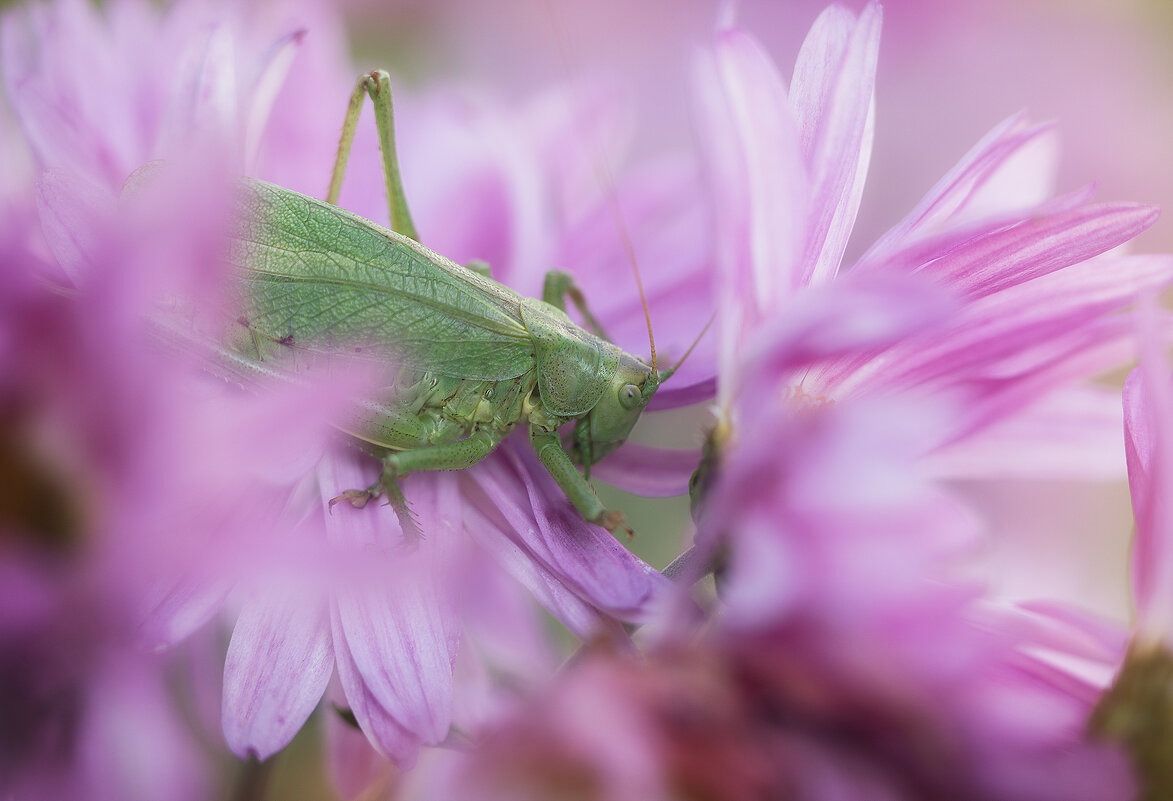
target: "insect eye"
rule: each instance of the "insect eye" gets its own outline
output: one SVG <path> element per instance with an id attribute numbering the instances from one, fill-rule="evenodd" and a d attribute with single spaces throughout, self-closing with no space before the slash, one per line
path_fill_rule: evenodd
<path id="1" fill-rule="evenodd" d="M 640 398 L 640 389 L 634 384 L 629 383 L 620 388 L 619 393 L 619 401 L 621 406 L 626 409 L 630 409 L 637 405 Z"/>

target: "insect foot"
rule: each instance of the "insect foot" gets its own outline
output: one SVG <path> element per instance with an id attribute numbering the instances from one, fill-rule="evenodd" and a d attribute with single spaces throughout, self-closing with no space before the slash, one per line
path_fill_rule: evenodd
<path id="1" fill-rule="evenodd" d="M 378 496 L 378 484 L 372 487 L 364 490 L 346 490 L 328 501 L 328 506 L 331 511 L 335 505 L 343 501 L 348 502 L 353 508 L 364 508 L 369 501 Z"/>
<path id="2" fill-rule="evenodd" d="M 610 510 L 604 510 L 594 522 L 603 527 L 610 532 L 614 533 L 617 529 L 623 531 L 626 535 L 629 541 L 635 537 L 635 531 L 625 522 L 625 517 L 622 512 Z"/>

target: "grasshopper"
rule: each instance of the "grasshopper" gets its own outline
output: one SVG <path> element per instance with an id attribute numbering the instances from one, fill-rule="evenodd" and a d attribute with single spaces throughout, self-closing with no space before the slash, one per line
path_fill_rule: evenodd
<path id="1" fill-rule="evenodd" d="M 232 348 L 244 359 L 260 363 L 292 350 L 385 360 L 396 372 L 387 396 L 363 400 L 354 419 L 339 427 L 382 460 L 381 477 L 366 490 L 347 490 L 333 500 L 360 506 L 381 495 L 393 506 L 408 537 L 419 537 L 398 481 L 411 472 L 467 468 L 487 457 L 518 424 L 526 424 L 537 457 L 586 521 L 632 534 L 621 513 L 604 507 L 588 483 L 590 466 L 622 444 L 662 382 L 677 368 L 658 371 L 649 317 L 650 364 L 607 341 L 570 276 L 554 270 L 547 275 L 541 300 L 525 297 L 490 278 L 486 268 L 461 266 L 419 244 L 408 210 L 395 153 L 390 83 L 386 72 L 376 71 L 359 78 L 349 103 L 326 201 L 257 180 L 245 179 L 241 193 L 241 224 L 232 241 L 230 260 L 239 271 L 243 310 Z M 391 223 L 391 231 L 336 206 L 358 118 L 367 95 L 374 103 Z M 565 312 L 566 298 L 578 307 L 591 331 L 574 324 Z M 566 449 L 558 431 L 571 421 L 577 423 Z"/>

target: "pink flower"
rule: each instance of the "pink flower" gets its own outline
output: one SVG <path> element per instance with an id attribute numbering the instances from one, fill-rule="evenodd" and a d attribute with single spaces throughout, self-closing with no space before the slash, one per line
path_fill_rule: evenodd
<path id="1" fill-rule="evenodd" d="M 156 513 L 175 508 L 184 518 L 161 557 L 174 570 L 153 581 L 145 639 L 170 644 L 204 624 L 226 603 L 240 610 L 225 666 L 224 729 L 236 753 L 266 757 L 284 746 L 312 712 L 335 673 L 355 717 L 382 753 L 409 764 L 421 745 L 444 740 L 453 716 L 453 665 L 463 633 L 460 586 L 473 554 L 488 554 L 579 636 L 620 631 L 620 620 L 643 620 L 664 580 L 605 532 L 582 521 L 524 443 L 507 443 L 488 460 L 458 476 L 413 475 L 405 485 L 429 539 L 416 555 L 395 553 L 399 527 L 386 509 L 327 511 L 326 501 L 345 489 L 370 484 L 378 465 L 351 452 L 327 454 L 319 434 L 341 389 L 311 397 L 297 424 L 288 417 L 300 401 L 298 388 L 249 401 L 217 387 L 182 381 L 184 402 L 150 396 L 117 412 L 164 415 L 173 427 L 172 437 L 158 440 L 159 454 L 191 451 L 198 480 L 176 500 L 166 471 L 159 470 Z M 243 17 L 206 15 L 202 8 L 182 3 L 165 14 L 128 0 L 100 18 L 92 9 L 62 5 L 15 13 L 4 20 L 6 86 L 44 175 L 39 192 L 44 237 L 65 274 L 86 290 L 107 280 L 93 265 L 103 251 L 112 199 L 131 170 L 150 158 L 185 161 L 194 151 L 219 153 L 229 166 L 316 194 L 325 184 L 353 71 L 339 56 L 330 15 L 312 5 L 299 13 L 310 27 L 267 28 Z M 574 88 L 507 109 L 467 91 L 400 98 L 400 129 L 410 195 L 419 187 L 418 221 L 427 243 L 456 258 L 489 257 L 498 277 L 534 295 L 543 269 L 614 249 L 613 229 L 586 158 L 568 159 L 564 153 L 590 153 L 576 132 L 584 119 L 597 124 L 588 139 L 613 137 L 617 111 L 604 97 Z M 702 229 L 692 225 L 693 237 L 651 236 L 646 276 L 653 300 L 682 301 L 686 312 L 663 321 L 664 346 L 679 353 L 699 330 L 686 289 L 703 277 Z M 668 219 L 696 220 L 690 174 L 674 162 L 661 162 L 619 186 L 638 240 L 661 230 L 659 219 L 645 219 L 664 197 L 676 198 Z M 361 127 L 342 204 L 378 220 L 384 208 L 372 130 Z M 209 242 L 192 232 L 206 263 L 160 294 L 217 309 L 221 286 Z M 639 352 L 645 347 L 632 291 L 596 306 L 600 319 Z M 54 78 L 51 68 L 68 51 L 70 59 L 102 63 L 83 98 Z M 629 285 L 625 266 L 599 275 L 600 286 Z M 203 441 L 166 447 L 180 433 Z M 180 425 L 178 414 L 192 415 L 201 425 Z M 299 478 L 317 483 L 309 500 Z M 164 249 L 173 230 L 164 228 L 157 241 Z M 154 250 L 140 249 L 141 263 L 149 263 Z M 148 303 L 128 315 L 155 313 Z M 225 503 L 200 502 L 203 491 Z M 216 472 L 220 460 L 240 469 Z M 367 549 L 380 555 L 361 565 Z M 688 473 L 675 469 L 677 488 Z M 131 235 L 117 247 L 138 246 Z"/>
<path id="2" fill-rule="evenodd" d="M 653 634 L 640 657 L 602 647 L 585 652 L 554 679 L 483 729 L 474 752 L 437 759 L 431 774 L 407 777 L 408 796 L 468 800 L 548 798 L 571 794 L 594 798 L 992 799 L 1127 799 L 1134 791 L 1128 766 L 1118 749 L 1086 739 L 1088 713 L 1124 642 L 1120 632 L 1086 614 L 1052 605 L 1006 608 L 982 597 L 980 588 L 954 574 L 977 532 L 966 507 L 937 487 L 920 462 L 921 442 L 946 415 L 922 399 L 894 396 L 799 407 L 780 388 L 780 370 L 756 382 L 755 402 L 735 410 L 754 435 L 741 437 L 727 452 L 706 506 L 701 541 L 720 533 L 730 556 L 717 573 L 720 601 L 699 631 L 687 613 Z M 893 344 L 942 324 L 949 304 L 899 285 L 865 289 L 835 286 L 817 290 L 786 310 L 791 334 L 775 339 L 774 362 L 795 369 Z"/>
<path id="3" fill-rule="evenodd" d="M 752 37 L 737 29 L 726 30 L 698 66 L 702 121 L 705 126 L 718 239 L 720 324 L 720 402 L 727 409 L 748 381 L 744 351 L 790 297 L 810 286 L 847 277 L 914 274 L 956 293 L 963 302 L 948 325 L 926 336 L 809 369 L 791 380 L 795 393 L 831 399 L 908 389 L 956 398 L 959 414 L 929 447 L 943 474 L 990 475 L 1007 468 L 1034 474 L 1097 477 L 1105 473 L 1102 426 L 1112 421 L 1110 394 L 1070 385 L 1109 368 L 1128 356 L 1130 346 L 1128 320 L 1114 312 L 1145 290 L 1168 283 L 1173 265 L 1167 257 L 1105 256 L 1153 223 L 1157 211 L 1133 204 L 1089 204 L 1089 190 L 1023 206 L 1023 199 L 1040 197 L 1030 147 L 1048 132 L 1015 116 L 992 131 L 900 222 L 849 268 L 842 263 L 863 190 L 871 146 L 874 80 L 880 29 L 880 6 L 871 2 L 858 17 L 836 5 L 820 15 L 800 51 L 789 88 Z M 1061 430 L 1083 433 L 1078 445 L 1053 436 L 1062 413 L 1073 421 Z M 1033 459 L 1024 466 L 1014 453 L 1029 446 Z M 1017 437 L 1017 450 L 989 446 L 1007 442 L 1012 431 Z"/>

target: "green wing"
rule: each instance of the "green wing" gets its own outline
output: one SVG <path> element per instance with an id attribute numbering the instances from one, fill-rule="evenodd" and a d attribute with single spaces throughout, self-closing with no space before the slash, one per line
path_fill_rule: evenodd
<path id="1" fill-rule="evenodd" d="M 517 377 L 534 366 L 534 348 L 520 317 L 520 296 L 497 283 L 460 266 L 409 239 L 323 201 L 257 180 L 245 179 L 241 193 L 240 224 L 232 243 L 230 259 L 241 271 L 242 307 L 246 323 L 253 332 L 278 342 L 309 350 L 354 352 L 392 359 L 398 365 L 442 375 L 481 380 L 502 380 Z"/>

